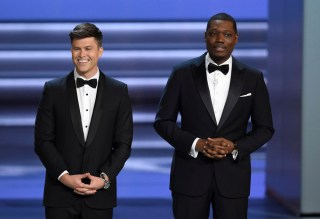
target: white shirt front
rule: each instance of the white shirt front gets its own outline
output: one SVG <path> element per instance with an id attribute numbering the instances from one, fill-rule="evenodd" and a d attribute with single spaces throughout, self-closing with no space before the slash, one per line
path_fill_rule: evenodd
<path id="1" fill-rule="evenodd" d="M 207 81 L 210 93 L 211 100 L 213 107 L 216 120 L 216 121 L 218 125 L 225 105 L 229 90 L 231 78 L 232 60 L 232 56 L 225 62 L 220 65 L 228 64 L 229 66 L 229 70 L 227 74 L 226 75 L 221 72 L 217 70 L 211 73 L 208 72 L 208 67 L 209 63 L 213 63 L 213 64 L 217 65 L 210 57 L 207 52 L 206 59 L 206 69 Z"/>
<path id="2" fill-rule="evenodd" d="M 87 83 L 83 86 L 78 88 L 76 88 L 79 107 L 81 116 L 82 128 L 83 128 L 84 140 L 86 141 L 88 133 L 90 126 L 91 119 L 94 108 L 98 86 L 95 88 L 90 87 Z M 88 80 L 95 79 L 99 80 L 99 69 L 97 72 L 92 78 L 88 79 L 85 78 L 81 76 L 77 73 L 75 68 L 74 73 L 75 82 L 77 78 L 81 78 L 85 80 Z"/>
<path id="3" fill-rule="evenodd" d="M 218 125 L 226 102 L 229 90 L 231 78 L 232 60 L 232 56 L 226 61 L 220 65 L 223 65 L 228 64 L 229 66 L 229 70 L 227 74 L 226 75 L 221 72 L 218 70 L 215 71 L 210 73 L 208 71 L 208 66 L 210 62 L 216 65 L 217 65 L 210 57 L 208 52 L 205 59 L 206 73 L 206 74 L 211 100 L 217 124 Z M 189 154 L 193 157 L 196 158 L 198 155 L 198 151 L 195 150 L 195 148 L 196 144 L 199 139 L 200 138 L 196 138 L 193 143 Z"/>

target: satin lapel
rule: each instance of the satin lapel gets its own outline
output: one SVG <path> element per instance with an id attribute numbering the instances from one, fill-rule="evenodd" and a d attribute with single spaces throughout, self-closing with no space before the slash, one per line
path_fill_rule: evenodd
<path id="1" fill-rule="evenodd" d="M 103 99 L 105 87 L 105 78 L 103 74 L 101 73 L 100 73 L 98 85 L 98 89 L 93 112 L 90 124 L 90 126 L 87 138 L 86 146 L 88 147 L 92 143 L 97 132 L 102 115 L 103 111 Z"/>
<path id="2" fill-rule="evenodd" d="M 244 74 L 239 68 L 235 61 L 233 64 L 232 73 L 228 95 L 224 108 L 223 112 L 221 116 L 217 130 L 219 130 L 223 125 L 226 120 L 230 114 L 236 103 L 241 93 L 244 82 Z"/>
<path id="3" fill-rule="evenodd" d="M 84 146 L 85 146 L 84 136 L 82 127 L 80 111 L 78 102 L 76 90 L 74 77 L 73 72 L 69 74 L 67 80 L 67 92 L 69 103 L 70 112 L 72 121 L 73 127 L 78 138 L 83 147 Z"/>
<path id="4" fill-rule="evenodd" d="M 215 125 L 217 125 L 217 124 L 213 108 L 211 100 L 210 93 L 208 86 L 205 67 L 205 62 L 203 59 L 203 62 L 198 66 L 194 65 L 192 66 L 193 76 L 194 79 L 200 95 L 203 102 L 209 114 Z"/>

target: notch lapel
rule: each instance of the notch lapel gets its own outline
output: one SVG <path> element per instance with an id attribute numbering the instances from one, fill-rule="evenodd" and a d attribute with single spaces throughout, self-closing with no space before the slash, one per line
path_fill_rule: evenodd
<path id="1" fill-rule="evenodd" d="M 67 81 L 67 92 L 71 119 L 72 121 L 73 127 L 78 138 L 82 146 L 85 146 L 84 135 L 82 127 L 80 110 L 79 107 L 76 90 L 74 76 L 72 71 L 68 76 Z"/>

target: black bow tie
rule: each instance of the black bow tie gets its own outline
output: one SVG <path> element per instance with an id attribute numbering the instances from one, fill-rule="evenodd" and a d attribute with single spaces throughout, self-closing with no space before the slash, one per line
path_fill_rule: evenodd
<path id="1" fill-rule="evenodd" d="M 82 78 L 77 78 L 76 83 L 77 88 L 84 86 L 86 84 L 87 84 L 93 88 L 96 88 L 97 84 L 97 79 L 86 80 L 80 79 Z"/>
<path id="2" fill-rule="evenodd" d="M 211 73 L 215 71 L 215 70 L 219 70 L 220 71 L 224 74 L 226 75 L 228 73 L 229 69 L 229 65 L 226 64 L 226 65 L 217 66 L 217 65 L 210 63 L 209 62 L 208 68 L 208 72 Z"/>

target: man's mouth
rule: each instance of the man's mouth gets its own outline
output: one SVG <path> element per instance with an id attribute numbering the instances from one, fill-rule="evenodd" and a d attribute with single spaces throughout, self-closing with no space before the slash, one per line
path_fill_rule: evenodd
<path id="1" fill-rule="evenodd" d="M 85 63 L 89 62 L 89 59 L 78 59 L 78 63 Z"/>
<path id="2" fill-rule="evenodd" d="M 222 45 L 218 45 L 214 47 L 216 51 L 222 51 L 226 50 L 226 47 Z"/>

